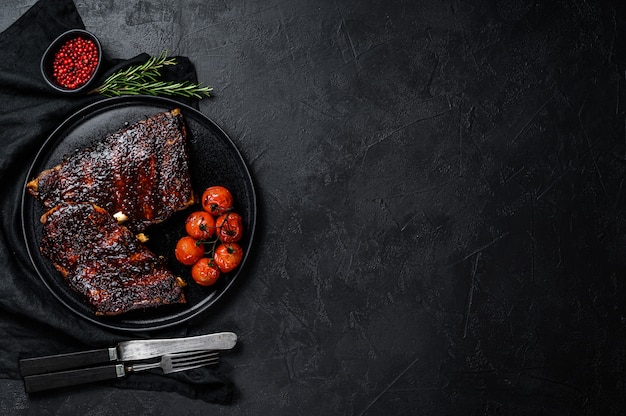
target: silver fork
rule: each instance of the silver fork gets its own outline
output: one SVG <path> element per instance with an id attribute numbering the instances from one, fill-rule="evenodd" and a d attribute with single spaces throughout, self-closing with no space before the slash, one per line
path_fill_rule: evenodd
<path id="1" fill-rule="evenodd" d="M 159 361 L 152 363 L 143 363 L 127 364 L 124 369 L 125 373 L 118 376 L 122 377 L 129 372 L 136 372 L 143 371 L 160 367 L 165 374 L 189 370 L 203 366 L 217 364 L 219 361 L 219 353 L 212 351 L 193 351 L 189 352 L 176 353 L 163 355 Z M 119 366 L 124 366 L 120 364 Z"/>
<path id="2" fill-rule="evenodd" d="M 219 363 L 219 353 L 212 351 L 194 351 L 163 355 L 159 361 L 150 363 L 137 363 L 115 364 L 72 370 L 34 375 L 24 377 L 25 392 L 31 393 L 65 387 L 124 377 L 131 372 L 138 372 L 156 368 L 160 368 L 164 374 L 179 372 Z"/>

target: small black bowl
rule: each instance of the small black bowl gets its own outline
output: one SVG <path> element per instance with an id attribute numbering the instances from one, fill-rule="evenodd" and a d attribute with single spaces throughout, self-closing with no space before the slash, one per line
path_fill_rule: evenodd
<path id="1" fill-rule="evenodd" d="M 73 94 L 84 92 L 91 87 L 99 72 L 103 58 L 102 53 L 102 48 L 100 42 L 96 36 L 90 32 L 80 29 L 74 29 L 66 32 L 57 37 L 48 47 L 42 57 L 40 65 L 42 76 L 49 86 L 62 93 Z M 69 88 L 62 85 L 55 80 L 53 76 L 53 64 L 56 54 L 66 42 L 79 37 L 93 41 L 96 46 L 98 59 L 95 70 L 87 81 L 74 88 Z"/>

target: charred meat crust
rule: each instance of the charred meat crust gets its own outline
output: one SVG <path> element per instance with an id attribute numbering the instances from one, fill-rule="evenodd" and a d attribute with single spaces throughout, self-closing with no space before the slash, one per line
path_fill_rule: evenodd
<path id="1" fill-rule="evenodd" d="M 166 220 L 175 212 L 194 204 L 194 198 L 188 164 L 188 152 L 186 142 L 187 132 L 180 109 L 174 109 L 148 118 L 110 135 L 91 147 L 80 149 L 69 155 L 58 165 L 42 172 L 27 184 L 27 191 L 49 209 L 63 202 L 89 202 L 103 208 L 112 213 L 122 212 L 130 219 L 125 226 L 138 233 L 150 225 Z"/>
<path id="2" fill-rule="evenodd" d="M 80 149 L 65 157 L 62 163 L 44 171 L 26 185 L 28 192 L 40 201 L 48 211 L 40 218 L 43 225 L 43 235 L 40 247 L 41 253 L 51 261 L 73 290 L 81 294 L 94 310 L 96 315 L 116 315 L 133 310 L 168 304 L 186 303 L 183 291 L 184 281 L 172 274 L 163 261 L 134 236 L 150 225 L 166 220 L 174 213 L 194 203 L 186 146 L 187 132 L 180 109 L 167 112 L 160 113 L 107 136 L 92 147 Z M 115 220 L 116 212 L 128 220 L 122 225 Z"/>
<path id="3" fill-rule="evenodd" d="M 89 203 L 64 203 L 55 207 L 42 216 L 43 228 L 43 236 L 40 248 L 43 255 L 51 259 L 57 269 L 61 272 L 72 289 L 81 294 L 89 303 L 97 315 L 115 315 L 132 310 L 165 304 L 181 303 L 185 302 L 181 281 L 169 271 L 162 260 L 139 241 L 129 229 L 117 223 L 110 213 L 102 208 Z"/>

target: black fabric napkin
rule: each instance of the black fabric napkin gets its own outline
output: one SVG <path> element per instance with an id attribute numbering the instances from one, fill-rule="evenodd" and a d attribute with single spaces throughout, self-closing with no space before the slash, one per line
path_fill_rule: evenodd
<path id="1" fill-rule="evenodd" d="M 49 43 L 66 30 L 85 27 L 72 0 L 40 0 L 12 25 L 0 35 L 0 165 L 0 333 L 0 378 L 19 378 L 18 358 L 82 350 L 89 348 L 110 346 L 131 337 L 100 328 L 77 317 L 53 297 L 38 277 L 29 260 L 21 232 L 20 202 L 28 168 L 41 144 L 62 121 L 76 110 L 104 97 L 90 95 L 76 96 L 61 95 L 49 87 L 41 77 L 39 63 L 42 55 Z M 190 372 L 166 376 L 156 373 L 133 374 L 108 385 L 119 388 L 176 392 L 191 398 L 218 403 L 229 403 L 233 396 L 233 386 L 225 376 L 211 369 L 205 368 Z M 169 69 L 165 75 L 165 79 L 196 81 L 195 69 L 187 58 L 177 57 L 178 65 Z M 104 60 L 105 76 L 128 65 L 145 61 L 149 55 L 142 54 L 131 59 Z M 154 337 L 193 335 L 184 327 L 161 334 L 149 334 Z M 133 338 L 143 337 L 147 334 L 133 334 Z"/>

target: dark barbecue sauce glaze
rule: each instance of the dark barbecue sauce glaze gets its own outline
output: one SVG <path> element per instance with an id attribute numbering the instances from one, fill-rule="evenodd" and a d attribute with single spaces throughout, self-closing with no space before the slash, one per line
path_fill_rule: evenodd
<path id="1" fill-rule="evenodd" d="M 121 212 L 128 218 L 127 227 L 136 232 L 142 231 L 148 226 L 165 220 L 175 212 L 192 204 L 194 200 L 189 172 L 186 142 L 186 130 L 182 116 L 178 110 L 158 114 L 110 135 L 90 148 L 81 149 L 67 156 L 61 164 L 43 172 L 28 185 L 29 192 L 41 201 L 45 207 L 52 208 L 63 202 L 88 202 L 98 205 L 113 214 Z"/>
<path id="2" fill-rule="evenodd" d="M 62 163 L 41 173 L 27 185 L 28 191 L 50 210 L 40 218 L 44 224 L 41 251 L 63 275 L 71 288 L 82 295 L 93 308 L 97 315 L 115 315 L 132 310 L 172 303 L 184 303 L 183 281 L 172 274 L 161 259 L 146 248 L 134 235 L 150 225 L 166 220 L 175 212 L 192 204 L 194 200 L 189 171 L 184 120 L 178 109 L 160 113 L 107 136 L 91 147 L 80 149 L 65 157 Z M 121 212 L 128 220 L 121 226 L 113 216 Z"/>
<path id="3" fill-rule="evenodd" d="M 170 272 L 159 257 L 154 254 L 138 241 L 133 233 L 125 227 L 118 224 L 109 212 L 92 204 L 86 203 L 69 203 L 59 205 L 46 213 L 42 218 L 44 225 L 41 246 L 42 254 L 51 259 L 56 267 L 63 275 L 73 290 L 81 294 L 93 308 L 97 315 L 116 315 L 127 311 L 165 304 L 185 302 L 180 280 Z"/>

